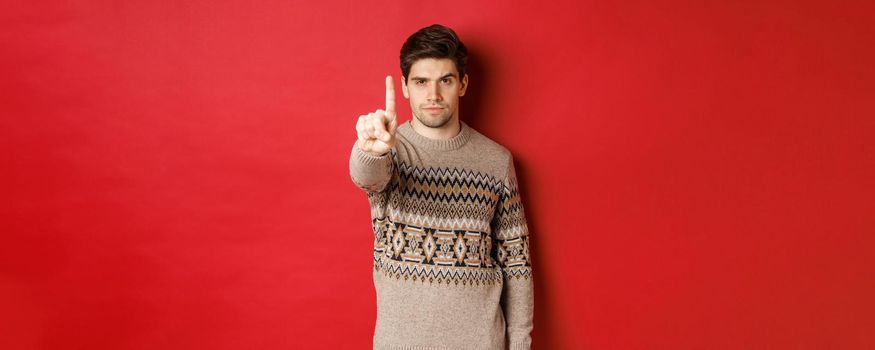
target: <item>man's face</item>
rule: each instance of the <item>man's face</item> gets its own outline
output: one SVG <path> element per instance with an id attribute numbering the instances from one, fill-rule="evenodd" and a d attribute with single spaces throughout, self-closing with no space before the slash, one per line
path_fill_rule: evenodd
<path id="1" fill-rule="evenodd" d="M 411 109 L 415 117 L 423 124 L 432 128 L 441 128 L 454 119 L 458 119 L 458 113 L 459 97 L 464 95 L 468 80 L 467 74 L 460 79 L 457 69 L 453 60 L 447 58 L 441 59 L 426 58 L 415 61 L 411 67 L 407 79 L 403 83 L 403 94 L 410 102 Z"/>

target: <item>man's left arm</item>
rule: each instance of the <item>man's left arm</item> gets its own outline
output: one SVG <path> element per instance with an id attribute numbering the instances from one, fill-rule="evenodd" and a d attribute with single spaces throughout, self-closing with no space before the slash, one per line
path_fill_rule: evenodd
<path id="1" fill-rule="evenodd" d="M 515 170 L 512 157 L 509 157 L 509 163 L 494 217 L 492 223 L 492 232 L 495 244 L 494 251 L 497 264 L 501 268 L 504 284 L 501 301 L 507 327 L 507 338 L 510 350 L 531 349 L 531 332 L 533 328 L 533 292 L 532 269 L 529 251 L 529 234 L 523 206 L 519 192 Z"/>

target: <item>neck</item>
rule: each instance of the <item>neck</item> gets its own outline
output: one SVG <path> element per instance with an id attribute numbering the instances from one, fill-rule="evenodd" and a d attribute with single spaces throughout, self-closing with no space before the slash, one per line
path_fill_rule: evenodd
<path id="1" fill-rule="evenodd" d="M 432 128 L 420 123 L 420 121 L 415 117 L 411 119 L 411 125 L 414 131 L 423 136 L 432 139 L 443 140 L 451 138 L 457 135 L 461 130 L 461 126 L 458 117 L 454 116 L 447 124 L 439 128 Z"/>

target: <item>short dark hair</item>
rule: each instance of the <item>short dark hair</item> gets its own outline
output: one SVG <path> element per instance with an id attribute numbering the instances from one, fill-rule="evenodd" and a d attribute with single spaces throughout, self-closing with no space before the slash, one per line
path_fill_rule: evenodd
<path id="1" fill-rule="evenodd" d="M 465 68 L 467 61 L 467 49 L 455 32 L 451 29 L 439 24 L 434 24 L 419 30 L 410 36 L 403 45 L 400 52 L 400 64 L 404 81 L 407 81 L 410 69 L 415 62 L 420 59 L 429 58 L 441 59 L 448 58 L 453 60 L 456 66 L 460 80 L 465 74 Z"/>

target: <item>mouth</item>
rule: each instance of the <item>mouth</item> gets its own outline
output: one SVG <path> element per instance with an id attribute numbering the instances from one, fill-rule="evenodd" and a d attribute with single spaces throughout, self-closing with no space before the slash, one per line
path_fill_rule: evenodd
<path id="1" fill-rule="evenodd" d="M 444 108 L 438 107 L 424 107 L 423 110 L 430 113 L 438 113 Z"/>

